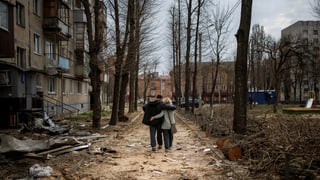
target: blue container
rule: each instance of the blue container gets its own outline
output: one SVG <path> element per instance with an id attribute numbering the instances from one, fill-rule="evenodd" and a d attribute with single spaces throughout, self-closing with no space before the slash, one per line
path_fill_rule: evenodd
<path id="1" fill-rule="evenodd" d="M 254 103 L 259 104 L 274 104 L 275 100 L 275 90 L 260 90 L 256 91 L 249 91 L 248 94 L 248 102 L 250 102 L 250 97 Z"/>

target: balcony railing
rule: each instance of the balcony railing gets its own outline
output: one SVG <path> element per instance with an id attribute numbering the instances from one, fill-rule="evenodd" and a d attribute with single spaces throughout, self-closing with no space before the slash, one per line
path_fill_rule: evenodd
<path id="1" fill-rule="evenodd" d="M 69 30 L 69 26 L 58 18 L 56 17 L 46 17 L 45 19 L 44 17 L 44 22 L 43 27 L 45 31 L 45 32 L 49 32 L 56 33 L 62 36 L 60 37 L 67 40 L 70 36 Z"/>
<path id="2" fill-rule="evenodd" d="M 60 55 L 58 60 L 59 62 L 58 67 L 60 67 L 60 68 L 68 70 L 70 67 L 70 60 L 67 58 L 61 56 Z"/>
<path id="3" fill-rule="evenodd" d="M 70 68 L 70 59 L 67 58 L 62 56 L 58 56 L 58 60 L 50 58 L 47 55 L 46 57 L 46 66 L 49 67 L 60 68 L 58 69 L 69 70 Z"/>
<path id="4" fill-rule="evenodd" d="M 82 23 L 86 23 L 87 21 L 84 11 L 85 10 L 74 10 L 74 15 L 73 13 L 74 18 L 74 22 L 76 23 L 78 22 Z"/>
<path id="5" fill-rule="evenodd" d="M 80 78 L 88 78 L 89 76 L 88 77 L 90 70 L 90 68 L 86 66 L 82 65 L 76 65 L 76 70 L 75 75 Z"/>

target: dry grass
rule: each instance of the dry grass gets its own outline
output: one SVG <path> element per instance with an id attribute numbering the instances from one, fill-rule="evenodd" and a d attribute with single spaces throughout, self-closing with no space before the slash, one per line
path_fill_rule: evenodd
<path id="1" fill-rule="evenodd" d="M 196 114 L 193 119 L 206 131 L 209 129 L 211 136 L 220 137 L 229 136 L 235 143 L 240 145 L 243 153 L 242 158 L 239 162 L 248 166 L 253 176 L 260 178 L 273 177 L 283 178 L 287 177 L 291 179 L 312 179 L 319 178 L 320 174 L 320 114 L 296 114 L 294 115 L 278 113 L 272 113 L 272 106 L 257 106 L 252 109 L 248 109 L 247 122 L 247 133 L 245 136 L 241 135 L 232 134 L 233 109 L 233 105 L 216 105 L 211 108 L 207 106 L 197 109 Z"/>

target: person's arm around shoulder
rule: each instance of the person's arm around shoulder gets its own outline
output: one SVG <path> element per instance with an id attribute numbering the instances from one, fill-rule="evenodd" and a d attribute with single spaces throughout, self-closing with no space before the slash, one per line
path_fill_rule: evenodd
<path id="1" fill-rule="evenodd" d="M 164 112 L 162 110 L 160 113 L 156 115 L 151 117 L 150 120 L 151 121 L 155 119 L 160 118 L 163 116 L 164 116 Z"/>
<path id="2" fill-rule="evenodd" d="M 176 110 L 176 106 L 171 104 L 162 104 L 161 108 L 164 110 Z"/>

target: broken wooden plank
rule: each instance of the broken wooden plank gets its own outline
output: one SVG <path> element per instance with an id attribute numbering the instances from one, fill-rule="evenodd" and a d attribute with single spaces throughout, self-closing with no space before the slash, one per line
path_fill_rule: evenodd
<path id="1" fill-rule="evenodd" d="M 107 137 L 106 135 L 93 135 L 91 136 L 87 136 L 79 137 L 75 137 L 76 140 L 80 140 L 95 139 Z"/>
<path id="2" fill-rule="evenodd" d="M 70 148 L 55 152 L 51 153 L 51 155 L 55 156 L 66 153 L 73 151 L 84 149 L 89 147 L 91 145 L 87 144 L 85 145 L 83 145 L 75 147 Z"/>
<path id="3" fill-rule="evenodd" d="M 62 150 L 73 147 L 74 146 L 68 145 L 66 146 L 64 146 L 53 149 L 51 149 L 47 151 L 39 152 L 41 153 L 36 153 L 36 155 L 41 155 L 48 154 Z"/>

